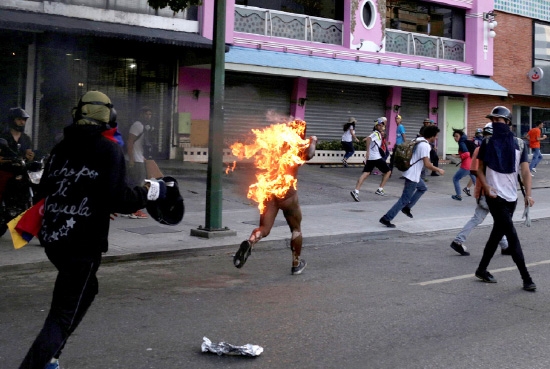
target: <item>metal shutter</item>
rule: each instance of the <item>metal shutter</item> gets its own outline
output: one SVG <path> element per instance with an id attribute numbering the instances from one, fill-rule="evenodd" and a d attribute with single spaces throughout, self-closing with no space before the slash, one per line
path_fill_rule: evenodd
<path id="1" fill-rule="evenodd" d="M 423 124 L 424 119 L 429 116 L 429 90 L 407 89 L 403 88 L 402 93 L 400 114 L 402 117 L 402 122 L 405 128 L 407 139 L 415 138 Z"/>
<path id="2" fill-rule="evenodd" d="M 315 135 L 321 140 L 340 140 L 343 133 L 343 124 L 347 122 L 349 117 L 357 118 L 356 131 L 357 136 L 366 136 L 371 133 L 374 125 L 374 120 L 385 115 L 385 103 L 387 92 L 385 87 L 372 85 L 343 83 L 317 80 L 309 80 L 305 116 L 307 124 L 307 136 Z"/>
<path id="3" fill-rule="evenodd" d="M 227 72 L 225 76 L 224 119 L 224 137 L 228 144 L 241 140 L 250 134 L 251 129 L 264 127 L 287 120 L 290 114 L 290 98 L 294 80 L 287 78 L 275 77 L 260 75 Z"/>

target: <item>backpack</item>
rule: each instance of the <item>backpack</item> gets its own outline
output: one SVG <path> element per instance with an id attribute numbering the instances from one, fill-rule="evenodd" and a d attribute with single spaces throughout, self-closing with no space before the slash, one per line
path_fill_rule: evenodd
<path id="1" fill-rule="evenodd" d="M 407 141 L 395 146 L 394 153 L 394 167 L 403 172 L 407 170 L 422 159 L 420 159 L 413 163 L 411 162 L 412 157 L 417 145 L 422 142 L 429 142 L 425 140 L 410 140 L 412 141 Z"/>
<path id="2" fill-rule="evenodd" d="M 470 155 L 470 157 L 472 157 L 475 150 L 477 146 L 475 142 L 472 140 L 468 139 L 464 141 L 466 142 L 465 143 L 467 148 Z"/>

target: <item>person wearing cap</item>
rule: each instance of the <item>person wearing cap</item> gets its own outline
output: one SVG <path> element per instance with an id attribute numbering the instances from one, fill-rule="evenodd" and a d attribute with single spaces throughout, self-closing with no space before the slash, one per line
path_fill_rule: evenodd
<path id="1" fill-rule="evenodd" d="M 353 143 L 355 142 L 359 142 L 359 140 L 356 136 L 355 131 L 355 126 L 357 122 L 354 117 L 350 117 L 347 123 L 343 125 L 343 130 L 344 132 L 342 136 L 341 141 L 342 146 L 345 151 L 344 159 L 343 157 L 342 162 L 345 168 L 348 166 L 347 159 L 353 155 L 355 151 Z"/>
<path id="2" fill-rule="evenodd" d="M 474 228 L 481 224 L 489 213 L 489 209 L 487 203 L 485 195 L 481 192 L 481 182 L 477 180 L 474 190 L 474 196 L 477 200 L 476 203 L 477 203 L 473 217 L 468 221 L 454 239 L 450 246 L 454 250 L 462 256 L 466 256 L 470 255 L 465 244 L 467 238 Z M 477 172 L 479 165 L 479 160 L 477 159 L 479 151 L 479 147 L 477 147 L 473 153 L 470 170 L 471 174 L 477 176 Z M 503 236 L 499 243 L 502 255 L 510 255 L 508 247 L 508 242 L 505 235 Z M 483 138 L 489 138 L 493 133 L 492 123 L 488 122 L 482 130 Z"/>
<path id="3" fill-rule="evenodd" d="M 387 196 L 383 188 L 388 179 L 391 174 L 390 168 L 381 154 L 384 152 L 383 145 L 383 136 L 385 132 L 385 118 L 378 118 L 373 130 L 374 132 L 363 140 L 366 142 L 366 162 L 362 174 L 358 179 L 354 190 L 350 191 L 352 198 L 357 202 L 359 202 L 359 191 L 363 183 L 371 173 L 374 168 L 378 168 L 383 174 L 379 187 L 374 193 L 381 196 Z"/>
<path id="4" fill-rule="evenodd" d="M 39 197 L 44 200 L 42 225 L 38 234 L 38 238 L 48 258 L 58 270 L 50 309 L 43 327 L 22 362 L 20 369 L 36 368 L 58 369 L 61 352 L 69 337 L 80 323 L 98 292 L 98 281 L 96 276 L 103 254 L 108 251 L 108 238 L 110 218 L 112 213 L 130 213 L 146 206 L 147 202 L 162 199 L 167 187 L 161 182 L 131 187 L 127 184 L 125 159 L 116 130 L 116 113 L 109 97 L 98 91 L 90 91 L 83 95 L 73 113 L 73 123 L 64 129 L 64 138 L 52 149 L 39 186 Z"/>
<path id="5" fill-rule="evenodd" d="M 151 153 L 151 146 L 149 134 L 152 129 L 151 122 L 153 114 L 152 109 L 147 106 L 140 107 L 140 118 L 132 124 L 130 128 L 127 140 L 128 173 L 130 185 L 135 186 L 143 182 L 146 177 L 145 160 L 150 159 Z M 146 219 L 147 215 L 141 210 L 131 214 L 122 214 L 120 215 L 134 219 Z"/>
<path id="6" fill-rule="evenodd" d="M 548 135 L 542 135 L 542 130 L 544 127 L 544 123 L 541 121 L 537 121 L 534 127 L 526 133 L 525 138 L 529 140 L 529 146 L 532 152 L 532 158 L 529 167 L 532 177 L 536 171 L 536 167 L 543 158 L 541 154 L 541 141 L 546 139 Z"/>
<path id="7" fill-rule="evenodd" d="M 523 283 L 523 289 L 527 291 L 536 291 L 536 286 L 528 272 L 518 235 L 513 222 L 513 215 L 517 205 L 518 174 L 521 174 L 524 186 L 524 194 L 525 213 L 535 204 L 531 190 L 531 179 L 528 161 L 528 149 L 521 139 L 516 138 L 510 129 L 512 114 L 509 109 L 503 106 L 496 106 L 486 117 L 492 120 L 493 134 L 489 140 L 485 140 L 480 147 L 478 155 L 479 163 L 477 173 L 478 179 L 481 183 L 481 191 L 485 195 L 488 207 L 494 221 L 490 235 L 483 251 L 483 255 L 475 272 L 475 276 L 486 283 L 497 283 L 496 279 L 487 269 L 500 241 L 504 235 L 507 236 L 509 252 L 520 273 Z"/>

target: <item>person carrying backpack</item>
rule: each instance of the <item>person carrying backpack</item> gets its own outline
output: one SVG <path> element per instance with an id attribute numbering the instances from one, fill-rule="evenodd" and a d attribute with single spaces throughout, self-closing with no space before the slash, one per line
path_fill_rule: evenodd
<path id="1" fill-rule="evenodd" d="M 422 195 L 427 191 L 427 187 L 421 177 L 421 172 L 424 166 L 429 170 L 435 171 L 442 175 L 446 172 L 443 169 L 435 167 L 430 161 L 430 152 L 431 148 L 430 144 L 435 141 L 440 130 L 437 126 L 433 125 L 426 128 L 423 133 L 425 136 L 416 138 L 416 142 L 413 151 L 412 156 L 409 162 L 409 168 L 402 173 L 405 178 L 404 188 L 400 198 L 386 214 L 380 218 L 379 222 L 390 228 L 396 228 L 395 224 L 390 221 L 401 211 L 410 218 L 414 218 L 411 212 L 412 207 L 416 204 Z"/>
<path id="2" fill-rule="evenodd" d="M 460 185 L 460 179 L 468 175 L 469 175 L 471 179 L 463 190 L 468 196 L 471 196 L 470 187 L 475 184 L 476 178 L 470 173 L 471 159 L 471 154 L 475 148 L 473 141 L 468 142 L 468 138 L 462 129 L 453 129 L 453 137 L 456 142 L 458 142 L 459 147 L 458 154 L 461 160 L 460 167 L 453 177 L 453 182 L 455 189 L 455 195 L 450 196 L 455 200 L 462 201 Z"/>

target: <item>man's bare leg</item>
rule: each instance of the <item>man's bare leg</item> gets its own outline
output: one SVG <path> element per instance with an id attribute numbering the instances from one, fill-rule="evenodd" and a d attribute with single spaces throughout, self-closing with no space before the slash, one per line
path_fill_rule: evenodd
<path id="1" fill-rule="evenodd" d="M 286 199 L 284 203 L 281 207 L 286 220 L 291 232 L 291 244 L 290 242 L 292 253 L 292 263 L 291 274 L 301 274 L 306 265 L 305 260 L 301 259 L 301 255 L 303 236 L 302 238 L 301 227 L 302 213 L 298 201 L 297 193 L 290 198 Z"/>

